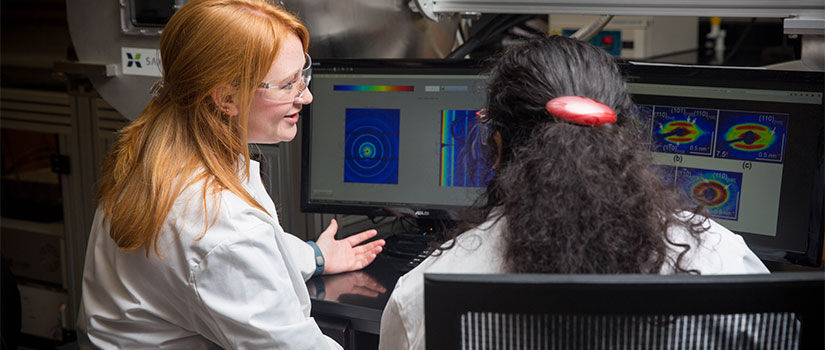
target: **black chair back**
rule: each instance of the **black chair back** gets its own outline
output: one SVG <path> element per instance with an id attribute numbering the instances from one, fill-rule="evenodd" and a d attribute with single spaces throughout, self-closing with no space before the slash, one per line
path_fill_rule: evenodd
<path id="1" fill-rule="evenodd" d="M 427 349 L 823 349 L 823 315 L 825 311 L 825 272 L 787 272 L 761 275 L 573 275 L 527 274 L 476 275 L 462 274 L 425 274 L 425 320 Z"/>

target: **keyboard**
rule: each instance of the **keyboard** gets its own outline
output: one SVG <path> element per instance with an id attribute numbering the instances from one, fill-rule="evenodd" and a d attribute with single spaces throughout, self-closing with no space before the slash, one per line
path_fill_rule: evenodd
<path id="1" fill-rule="evenodd" d="M 406 231 L 390 233 L 384 237 L 386 244 L 382 253 L 390 257 L 394 258 L 394 267 L 401 272 L 405 273 L 419 265 L 425 259 L 429 256 L 433 249 L 432 244 L 434 239 L 432 235 L 425 234 L 421 232 L 413 232 Z"/>

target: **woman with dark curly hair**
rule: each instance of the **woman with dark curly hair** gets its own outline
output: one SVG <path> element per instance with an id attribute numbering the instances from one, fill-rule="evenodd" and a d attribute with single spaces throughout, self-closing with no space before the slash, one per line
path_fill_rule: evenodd
<path id="1" fill-rule="evenodd" d="M 651 167 L 651 155 L 641 137 L 632 102 L 619 70 L 612 57 L 594 46 L 566 37 L 552 36 L 511 49 L 498 57 L 491 70 L 486 112 L 481 118 L 490 127 L 486 155 L 495 173 L 475 206 L 468 211 L 448 242 L 416 268 L 399 280 L 382 317 L 380 347 L 386 349 L 424 349 L 423 296 L 423 273 L 663 273 L 721 274 L 762 273 L 769 272 L 740 237 L 699 213 L 699 209 L 683 211 L 683 202 L 676 192 L 666 189 Z M 590 104 L 606 111 L 607 119 L 578 115 L 556 108 L 572 96 L 586 97 Z"/>

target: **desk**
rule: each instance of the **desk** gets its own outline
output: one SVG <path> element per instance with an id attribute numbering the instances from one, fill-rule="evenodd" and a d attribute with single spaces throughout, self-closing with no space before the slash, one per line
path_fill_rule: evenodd
<path id="1" fill-rule="evenodd" d="M 382 312 L 399 277 L 403 274 L 399 267 L 405 262 L 380 253 L 373 263 L 361 270 L 339 274 L 318 276 L 306 281 L 312 303 L 311 314 L 318 322 L 324 333 L 342 343 L 345 349 L 352 348 L 360 349 L 377 347 L 378 337 Z"/>

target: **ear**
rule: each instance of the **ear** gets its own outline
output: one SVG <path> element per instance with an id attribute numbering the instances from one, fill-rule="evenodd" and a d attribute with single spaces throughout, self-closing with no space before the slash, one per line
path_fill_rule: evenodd
<path id="1" fill-rule="evenodd" d="M 212 91 L 210 95 L 213 101 L 218 108 L 226 114 L 231 116 L 235 116 L 239 114 L 239 109 L 236 100 L 234 91 L 228 84 L 224 84 Z"/>

